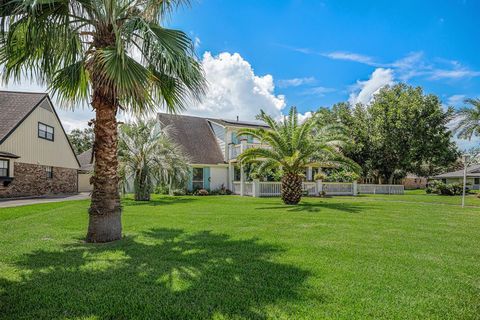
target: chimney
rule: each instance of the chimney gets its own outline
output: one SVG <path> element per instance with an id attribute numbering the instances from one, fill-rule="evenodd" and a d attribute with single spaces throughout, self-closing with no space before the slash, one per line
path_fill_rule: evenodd
<path id="1" fill-rule="evenodd" d="M 236 119 L 236 121 L 239 122 L 239 116 L 237 114 Z"/>

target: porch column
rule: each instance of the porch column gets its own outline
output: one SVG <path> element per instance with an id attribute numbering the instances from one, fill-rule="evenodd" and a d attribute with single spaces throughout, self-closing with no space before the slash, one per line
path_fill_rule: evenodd
<path id="1" fill-rule="evenodd" d="M 323 191 L 323 181 L 321 180 L 317 180 L 316 183 L 316 190 L 318 195 L 322 195 L 321 194 Z"/>
<path id="2" fill-rule="evenodd" d="M 245 176 L 244 167 L 242 163 L 240 166 L 240 179 L 241 177 L 240 195 L 243 196 L 245 195 Z M 240 142 L 241 144 L 240 152 L 243 153 L 247 148 L 247 140 L 243 138 Z"/>
<path id="3" fill-rule="evenodd" d="M 233 163 L 231 162 L 229 162 L 228 169 L 228 177 L 227 186 L 229 190 L 234 191 L 233 189 L 234 171 Z"/>
<path id="4" fill-rule="evenodd" d="M 245 176 L 243 164 L 241 164 L 240 169 L 240 181 L 241 179 L 240 188 L 240 195 L 243 196 L 244 196 L 244 192 L 245 188 L 244 189 L 245 180 Z"/>
<path id="5" fill-rule="evenodd" d="M 227 157 L 228 157 L 227 161 L 232 159 L 235 158 L 233 152 L 234 154 L 234 145 L 235 147 L 234 142 L 233 144 L 232 142 L 228 144 L 228 150 Z"/>
<path id="6" fill-rule="evenodd" d="M 312 172 L 312 167 L 310 166 L 308 167 L 307 168 L 307 173 L 306 180 L 309 181 L 313 181 Z"/>

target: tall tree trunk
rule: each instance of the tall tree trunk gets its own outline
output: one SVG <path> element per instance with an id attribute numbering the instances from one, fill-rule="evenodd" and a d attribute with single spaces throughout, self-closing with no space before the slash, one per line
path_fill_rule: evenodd
<path id="1" fill-rule="evenodd" d="M 392 173 L 388 178 L 388 184 L 392 185 L 394 181 L 394 174 Z"/>
<path id="2" fill-rule="evenodd" d="M 148 174 L 145 169 L 141 170 L 137 170 L 135 177 L 135 201 L 150 201 L 151 185 L 147 175 Z"/>
<path id="3" fill-rule="evenodd" d="M 95 137 L 94 146 L 94 175 L 92 178 L 93 188 L 89 213 L 89 223 L 87 236 L 86 238 L 87 242 L 107 242 L 121 239 L 122 235 L 121 214 L 121 208 L 119 190 L 117 147 L 118 137 L 116 116 L 117 110 L 117 103 L 112 94 L 106 94 L 107 90 L 94 90 L 92 104 L 96 113 L 96 118 L 94 128 Z"/>
<path id="4" fill-rule="evenodd" d="M 292 205 L 298 204 L 301 199 L 302 193 L 302 178 L 298 174 L 292 173 L 286 173 L 282 178 L 282 188 L 281 193 L 282 199 L 285 204 Z"/>

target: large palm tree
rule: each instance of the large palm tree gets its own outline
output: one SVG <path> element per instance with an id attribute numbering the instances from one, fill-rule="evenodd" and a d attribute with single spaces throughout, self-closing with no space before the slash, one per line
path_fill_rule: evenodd
<path id="1" fill-rule="evenodd" d="M 122 125 L 119 134 L 119 159 L 123 174 L 122 181 L 123 184 L 128 184 L 133 180 L 134 192 L 134 197 L 136 201 L 149 201 L 151 192 L 156 184 L 161 184 L 168 185 L 170 189 L 188 181 L 189 172 L 188 159 L 182 151 L 179 146 L 174 143 L 169 136 L 169 126 L 161 128 L 159 123 L 155 120 L 150 120 L 146 121 L 138 120 L 138 121 Z"/>
<path id="2" fill-rule="evenodd" d="M 96 114 L 94 125 L 95 140 L 93 149 L 95 158 L 92 199 L 89 211 L 88 242 L 105 242 L 121 239 L 121 209 L 118 190 L 117 129 L 116 117 L 119 110 L 140 114 L 152 112 L 160 105 L 171 111 L 183 107 L 188 100 L 200 98 L 204 92 L 205 82 L 201 65 L 196 61 L 191 40 L 184 32 L 161 27 L 165 17 L 178 6 L 188 1 L 173 0 L 4 0 L 0 6 L 0 64 L 4 66 L 4 78 L 19 80 L 24 74 L 48 85 L 53 94 L 57 96 L 62 104 L 69 101 L 72 105 L 89 101 Z"/>
<path id="3" fill-rule="evenodd" d="M 470 105 L 473 107 L 464 107 L 459 109 L 456 114 L 457 118 L 457 122 L 454 128 L 454 132 L 462 139 L 466 139 L 470 140 L 474 136 L 480 136 L 480 99 L 465 99 L 465 103 Z"/>
<path id="4" fill-rule="evenodd" d="M 283 121 L 277 122 L 262 110 L 258 118 L 269 125 L 270 129 L 243 129 L 238 132 L 239 135 L 251 135 L 262 141 L 263 145 L 245 150 L 239 157 L 240 162 L 259 162 L 257 169 L 261 171 L 281 168 L 283 172 L 281 193 L 283 202 L 287 204 L 296 204 L 300 201 L 302 194 L 302 174 L 308 165 L 328 166 L 335 165 L 343 165 L 358 170 L 359 168 L 357 164 L 343 155 L 341 149 L 348 141 L 342 126 L 338 124 L 317 125 L 314 117 L 309 118 L 302 123 L 299 122 L 297 109 L 293 106 Z"/>

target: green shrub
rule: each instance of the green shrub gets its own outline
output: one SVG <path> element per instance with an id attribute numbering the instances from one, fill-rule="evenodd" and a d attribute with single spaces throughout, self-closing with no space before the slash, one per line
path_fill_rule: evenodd
<path id="1" fill-rule="evenodd" d="M 159 185 L 155 187 L 154 192 L 156 194 L 167 195 L 169 192 L 169 190 L 167 186 L 161 185 Z"/>
<path id="2" fill-rule="evenodd" d="M 359 175 L 357 173 L 349 171 L 341 170 L 339 171 L 335 171 L 330 174 L 326 177 L 325 181 L 330 182 L 351 182 L 356 181 L 359 179 Z"/>
<path id="3" fill-rule="evenodd" d="M 210 191 L 210 195 L 231 195 L 233 193 L 232 191 L 228 189 L 222 184 L 220 188 L 213 190 Z"/>
<path id="4" fill-rule="evenodd" d="M 447 195 L 451 196 L 456 195 L 461 195 L 463 190 L 463 184 L 459 183 L 446 184 L 439 180 L 435 180 L 430 183 L 426 189 L 426 193 L 429 194 Z"/>
<path id="5" fill-rule="evenodd" d="M 317 172 L 314 176 L 314 180 L 325 180 L 327 177 L 324 173 L 320 172 L 318 174 Z"/>
<path id="6" fill-rule="evenodd" d="M 183 189 L 176 189 L 172 191 L 172 194 L 175 196 L 182 196 L 186 195 L 186 191 Z"/>
<path id="7" fill-rule="evenodd" d="M 201 196 L 205 196 L 209 195 L 209 192 L 205 189 L 199 189 L 195 191 L 194 194 L 194 195 Z"/>

